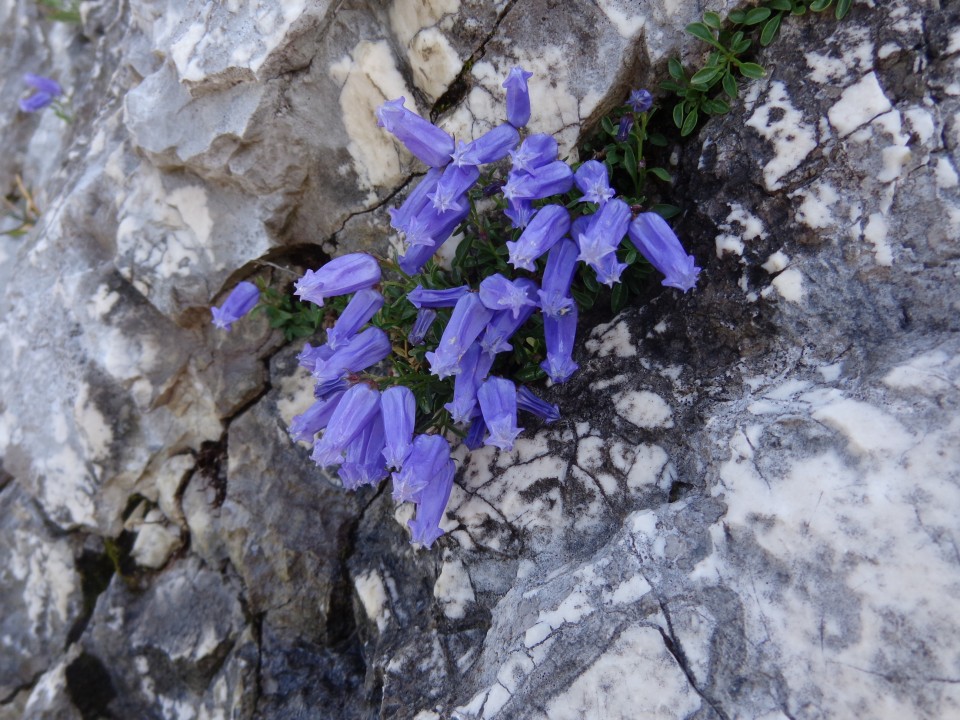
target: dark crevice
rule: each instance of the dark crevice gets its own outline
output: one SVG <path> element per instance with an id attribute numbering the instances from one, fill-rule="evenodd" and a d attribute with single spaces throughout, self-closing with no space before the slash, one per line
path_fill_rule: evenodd
<path id="1" fill-rule="evenodd" d="M 43 671 L 37 673 L 27 681 L 14 687 L 10 693 L 0 699 L 0 706 L 12 703 L 18 694 L 22 692 L 32 690 L 43 674 Z"/>
<path id="2" fill-rule="evenodd" d="M 83 600 L 83 606 L 79 615 L 67 633 L 65 647 L 69 647 L 73 643 L 80 639 L 92 616 L 98 598 L 107 588 L 116 570 L 115 564 L 105 546 L 98 552 L 92 549 L 85 548 L 75 562 L 75 567 L 81 578 L 81 588 Z"/>
<path id="3" fill-rule="evenodd" d="M 67 693 L 84 720 L 101 720 L 115 717 L 109 710 L 109 703 L 118 696 L 107 669 L 99 658 L 84 652 L 66 667 L 65 673 Z"/>

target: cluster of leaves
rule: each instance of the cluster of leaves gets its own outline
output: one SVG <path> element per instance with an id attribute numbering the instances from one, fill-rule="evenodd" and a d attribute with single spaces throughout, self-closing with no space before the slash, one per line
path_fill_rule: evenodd
<path id="1" fill-rule="evenodd" d="M 6 235 L 12 237 L 19 237 L 29 232 L 39 219 L 41 213 L 37 207 L 30 189 L 26 187 L 21 177 L 16 174 L 15 179 L 15 187 L 6 195 L 2 199 L 2 205 L 4 206 L 3 215 L 13 221 L 14 225 L 9 229 L 0 231 L 0 235 Z"/>
<path id="2" fill-rule="evenodd" d="M 80 5 L 79 0 L 37 0 L 37 4 L 41 7 L 44 15 L 47 19 L 60 22 L 72 23 L 77 24 L 81 22 Z"/>
<path id="3" fill-rule="evenodd" d="M 765 47 L 777 37 L 784 15 L 802 16 L 808 12 L 822 12 L 834 5 L 834 0 L 766 0 L 755 7 L 732 11 L 725 19 L 713 12 L 705 12 L 701 21 L 687 25 L 686 31 L 712 47 L 702 67 L 688 71 L 678 59 L 672 58 L 667 65 L 672 79 L 661 83 L 661 88 L 676 94 L 679 99 L 673 110 L 673 121 L 683 137 L 695 131 L 701 117 L 727 113 L 730 109 L 729 101 L 738 97 L 740 79 L 760 79 L 767 73 L 762 66 L 750 60 L 750 53 L 756 42 Z M 835 15 L 838 20 L 844 18 L 850 10 L 852 0 L 836 0 Z"/>
<path id="4" fill-rule="evenodd" d="M 282 292 L 268 285 L 267 280 L 262 277 L 257 277 L 256 282 L 260 291 L 260 300 L 254 311 L 264 313 L 271 327 L 282 331 L 287 342 L 312 336 L 323 327 L 329 313 L 329 309 L 321 308 L 311 303 L 300 302 L 289 292 Z"/>

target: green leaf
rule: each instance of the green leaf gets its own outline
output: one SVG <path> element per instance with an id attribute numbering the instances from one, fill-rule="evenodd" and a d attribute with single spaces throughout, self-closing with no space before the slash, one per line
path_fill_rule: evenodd
<path id="1" fill-rule="evenodd" d="M 601 125 L 604 131 L 611 135 L 616 135 L 616 129 L 610 116 L 604 116 L 601 121 Z"/>
<path id="2" fill-rule="evenodd" d="M 686 136 L 691 134 L 696 128 L 699 118 L 698 111 L 695 109 L 688 113 L 683 122 L 681 129 L 681 136 Z"/>
<path id="3" fill-rule="evenodd" d="M 703 14 L 703 23 L 714 29 L 719 30 L 722 24 L 722 19 L 717 13 L 708 11 Z"/>
<path id="4" fill-rule="evenodd" d="M 742 10 L 735 10 L 728 13 L 728 18 L 732 24 L 743 24 L 746 17 L 746 12 Z"/>
<path id="5" fill-rule="evenodd" d="M 663 181 L 668 183 L 672 182 L 672 177 L 664 168 L 660 167 L 649 168 L 648 172 L 652 173 L 658 178 Z"/>
<path id="6" fill-rule="evenodd" d="M 795 5 L 791 13 L 792 15 L 797 16 L 801 16 L 805 14 L 807 9 L 806 5 L 800 3 Z"/>
<path id="7" fill-rule="evenodd" d="M 724 91 L 731 99 L 736 99 L 738 95 L 738 89 L 737 82 L 733 75 L 729 72 L 724 76 L 722 83 Z"/>
<path id="8" fill-rule="evenodd" d="M 760 79 L 764 77 L 766 73 L 763 67 L 755 63 L 744 62 L 739 65 L 739 69 L 742 75 L 749 78 L 756 79 Z"/>
<path id="9" fill-rule="evenodd" d="M 664 81 L 660 83 L 659 87 L 670 92 L 677 93 L 681 92 L 684 88 L 678 84 L 672 81 Z"/>
<path id="10" fill-rule="evenodd" d="M 527 365 L 517 372 L 514 376 L 516 379 L 522 382 L 534 382 L 543 378 L 547 375 L 541 368 L 536 365 Z"/>
<path id="11" fill-rule="evenodd" d="M 760 37 L 760 44 L 765 47 L 771 44 L 771 42 L 775 39 L 783 16 L 782 13 L 777 13 L 764 25 Z"/>
<path id="12" fill-rule="evenodd" d="M 769 0 L 768 6 L 777 11 L 789 12 L 793 8 L 789 0 Z"/>
<path id="13" fill-rule="evenodd" d="M 837 20 L 842 20 L 849 12 L 851 8 L 852 4 L 852 0 L 838 0 L 837 9 L 836 7 L 835 16 Z"/>
<path id="14" fill-rule="evenodd" d="M 722 99 L 717 98 L 715 99 L 710 99 L 705 102 L 703 106 L 707 113 L 713 115 L 720 115 L 728 113 L 730 110 L 730 106 Z"/>
<path id="15" fill-rule="evenodd" d="M 715 80 L 722 71 L 722 68 L 718 67 L 705 67 L 694 74 L 690 80 L 690 84 L 700 84 L 709 87 L 711 81 Z"/>
<path id="16" fill-rule="evenodd" d="M 653 211 L 658 213 L 665 219 L 669 219 L 678 215 L 681 211 L 679 207 L 669 204 L 661 203 L 653 206 Z"/>
<path id="17" fill-rule="evenodd" d="M 683 119 L 684 115 L 683 110 L 683 103 L 677 103 L 674 108 L 673 113 L 673 121 L 677 128 L 681 128 L 683 123 Z"/>
<path id="18" fill-rule="evenodd" d="M 596 297 L 595 293 L 592 293 L 574 288 L 571 291 L 574 299 L 582 310 L 588 310 L 592 308 L 595 302 Z"/>
<path id="19" fill-rule="evenodd" d="M 668 61 L 668 70 L 670 75 L 677 80 L 685 80 L 685 73 L 682 65 L 678 59 L 674 58 L 670 58 Z"/>
<path id="20" fill-rule="evenodd" d="M 814 0 L 810 4 L 810 10 L 814 12 L 821 12 L 825 10 L 832 4 L 832 0 Z"/>
<path id="21" fill-rule="evenodd" d="M 757 7 L 748 11 L 745 20 L 744 24 L 749 25 L 757 25 L 767 20 L 771 14 L 770 8 L 766 7 Z"/>
<path id="22" fill-rule="evenodd" d="M 654 133 L 649 135 L 647 139 L 649 143 L 655 146 L 660 147 L 666 147 L 668 144 L 667 138 L 663 134 L 659 133 Z"/>
<path id="23" fill-rule="evenodd" d="M 600 288 L 595 276 L 592 271 L 590 272 L 584 272 L 582 277 L 585 287 L 590 291 L 594 293 L 598 292 Z"/>
<path id="24" fill-rule="evenodd" d="M 611 311 L 615 314 L 620 312 L 625 305 L 629 297 L 629 292 L 623 283 L 617 283 L 614 287 L 611 294 Z"/>
<path id="25" fill-rule="evenodd" d="M 624 165 L 635 186 L 637 185 L 638 177 L 638 164 L 634 149 L 631 143 L 625 146 L 624 157 Z"/>
<path id="26" fill-rule="evenodd" d="M 745 53 L 749 48 L 752 44 L 752 40 L 748 39 L 743 39 L 738 42 L 731 48 L 734 53 L 738 55 Z"/>
<path id="27" fill-rule="evenodd" d="M 720 47 L 712 31 L 707 26 L 702 23 L 691 23 L 685 28 L 688 33 L 716 47 Z"/>

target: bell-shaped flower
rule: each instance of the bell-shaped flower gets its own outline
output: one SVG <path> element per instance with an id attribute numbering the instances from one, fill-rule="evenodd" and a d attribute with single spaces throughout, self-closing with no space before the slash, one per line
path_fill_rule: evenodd
<path id="1" fill-rule="evenodd" d="M 411 345 L 416 346 L 423 344 L 425 338 L 437 316 L 436 311 L 430 308 L 419 308 L 417 314 L 407 339 Z"/>
<path id="2" fill-rule="evenodd" d="M 495 446 L 505 451 L 512 450 L 515 439 L 523 429 L 517 426 L 517 392 L 514 383 L 506 379 L 497 377 L 490 377 L 480 385 L 478 396 L 484 421 L 487 426 L 489 434 L 485 444 Z"/>
<path id="3" fill-rule="evenodd" d="M 377 109 L 378 125 L 385 128 L 404 144 L 411 153 L 427 165 L 433 167 L 444 167 L 449 161 L 450 156 L 454 149 L 454 142 L 452 137 L 442 130 L 413 112 L 403 107 L 404 96 L 385 103 Z"/>
<path id="4" fill-rule="evenodd" d="M 455 471 L 455 466 L 452 460 L 448 457 L 447 462 L 440 466 L 423 489 L 417 502 L 417 508 L 416 517 L 408 522 L 412 537 L 411 542 L 420 544 L 428 548 L 445 532 L 439 527 L 451 493 Z"/>
<path id="5" fill-rule="evenodd" d="M 50 78 L 27 72 L 23 77 L 24 82 L 36 90 L 30 97 L 19 99 L 19 107 L 24 112 L 37 112 L 51 105 L 56 99 L 64 93 L 59 83 Z"/>
<path id="6" fill-rule="evenodd" d="M 521 229 L 526 228 L 537 212 L 530 200 L 514 200 L 507 203 L 504 213 L 511 221 L 512 226 L 517 229 Z M 500 185 L 498 190 L 502 190 L 502 185 Z"/>
<path id="7" fill-rule="evenodd" d="M 529 297 L 524 286 L 508 279 L 498 272 L 481 281 L 479 291 L 479 297 L 484 306 L 493 311 L 510 310 L 515 318 L 519 317 L 521 311 L 525 306 L 533 309 L 536 305 L 536 301 Z"/>
<path id="8" fill-rule="evenodd" d="M 377 313 L 385 302 L 381 293 L 373 289 L 364 289 L 357 292 L 348 304 L 333 326 L 327 333 L 327 345 L 332 350 L 337 350 L 354 337 L 360 328 L 368 322 Z"/>
<path id="9" fill-rule="evenodd" d="M 341 464 L 346 448 L 380 412 L 380 392 L 364 383 L 358 383 L 348 389 L 340 400 L 329 421 L 322 437 L 315 445 L 311 458 L 319 467 Z"/>
<path id="10" fill-rule="evenodd" d="M 611 287 L 620 282 L 621 273 L 629 266 L 619 261 L 615 252 L 607 255 L 594 267 L 598 282 Z"/>
<path id="11" fill-rule="evenodd" d="M 530 173 L 539 168 L 557 160 L 558 156 L 558 143 L 552 136 L 545 134 L 535 134 L 529 136 L 523 141 L 518 149 L 510 152 L 513 170 L 521 172 Z"/>
<path id="12" fill-rule="evenodd" d="M 356 438 L 347 446 L 345 459 L 338 472 L 345 489 L 355 490 L 364 485 L 376 485 L 388 476 L 383 457 L 385 422 L 381 414 L 377 413 Z"/>
<path id="13" fill-rule="evenodd" d="M 539 292 L 541 310 L 545 317 L 558 317 L 570 312 L 575 306 L 570 294 L 570 290 L 577 263 L 578 249 L 574 242 L 565 238 L 557 243 L 549 252 L 543 278 L 543 285 Z"/>
<path id="14" fill-rule="evenodd" d="M 459 299 L 470 292 L 470 287 L 466 285 L 450 288 L 436 290 L 426 289 L 419 285 L 407 294 L 407 298 L 416 308 L 433 308 L 454 307 Z"/>
<path id="15" fill-rule="evenodd" d="M 608 278 L 614 275 L 619 279 L 619 271 L 617 267 L 615 252 L 627 231 L 630 220 L 630 209 L 626 203 L 618 199 L 614 199 L 605 203 L 593 216 L 586 229 L 576 237 L 580 251 L 578 259 L 593 268 L 598 274 Z M 612 255 L 612 260 L 606 259 Z"/>
<path id="16" fill-rule="evenodd" d="M 405 233 L 411 220 L 419 214 L 430 201 L 429 195 L 433 194 L 444 170 L 437 168 L 431 168 L 410 193 L 398 209 L 391 208 L 387 211 L 391 218 L 391 226 L 395 229 Z"/>
<path id="17" fill-rule="evenodd" d="M 381 412 L 384 420 L 385 440 L 383 455 L 387 466 L 397 470 L 402 468 L 404 460 L 411 449 L 416 415 L 416 400 L 411 390 L 405 386 L 397 385 L 386 389 L 381 396 Z"/>
<path id="18" fill-rule="evenodd" d="M 294 440 L 308 442 L 313 441 L 315 435 L 326 427 L 342 396 L 344 391 L 340 391 L 328 395 L 324 398 L 316 400 L 304 413 L 294 416 L 289 427 L 289 433 Z"/>
<path id="19" fill-rule="evenodd" d="M 569 213 L 561 204 L 550 204 L 538 210 L 516 242 L 507 241 L 506 245 L 509 252 L 509 262 L 514 268 L 535 271 L 534 261 L 547 252 L 569 231 L 571 225 Z"/>
<path id="20" fill-rule="evenodd" d="M 653 266 L 665 276 L 662 285 L 674 287 L 682 291 L 686 292 L 694 287 L 701 269 L 695 265 L 694 256 L 686 254 L 675 233 L 661 216 L 655 212 L 639 213 L 629 227 L 629 237 L 640 252 Z"/>
<path id="21" fill-rule="evenodd" d="M 626 104 L 630 106 L 634 112 L 639 113 L 645 112 L 651 108 L 653 103 L 653 96 L 647 89 L 636 89 L 631 91 Z"/>
<path id="22" fill-rule="evenodd" d="M 399 471 L 392 473 L 393 487 L 392 497 L 396 502 L 419 501 L 421 493 L 433 477 L 444 470 L 448 463 L 452 466 L 449 443 L 440 435 L 419 434 L 414 438 L 411 450 L 404 461 L 403 468 Z"/>
<path id="23" fill-rule="evenodd" d="M 407 232 L 407 239 L 410 244 L 409 248 L 403 256 L 399 258 L 398 263 L 403 271 L 410 275 L 416 274 L 437 250 L 451 235 L 456 228 L 469 214 L 469 206 L 462 211 L 450 210 L 444 213 L 438 213 L 432 206 L 428 206 L 411 223 L 411 227 L 417 223 L 416 233 L 412 230 Z M 427 218 L 421 223 L 421 217 Z"/>
<path id="24" fill-rule="evenodd" d="M 326 361 L 317 361 L 313 374 L 314 378 L 320 383 L 336 380 L 346 374 L 361 371 L 383 360 L 391 354 L 392 348 L 389 338 L 385 332 L 379 328 L 371 327 L 353 337 L 332 354 Z"/>
<path id="25" fill-rule="evenodd" d="M 309 343 L 305 343 L 303 348 L 297 357 L 299 366 L 303 367 L 312 373 L 318 364 L 322 364 L 333 354 L 333 350 L 326 344 L 315 347 Z"/>
<path id="26" fill-rule="evenodd" d="M 521 128 L 529 122 L 531 111 L 529 93 L 527 81 L 534 74 L 517 67 L 512 68 L 502 87 L 507 89 L 506 103 L 507 107 L 507 121 L 516 128 Z"/>
<path id="27" fill-rule="evenodd" d="M 332 379 L 316 383 L 314 389 L 314 397 L 317 399 L 326 399 L 337 393 L 342 392 L 349 388 L 351 384 L 345 376 Z"/>
<path id="28" fill-rule="evenodd" d="M 620 120 L 615 138 L 619 142 L 625 142 L 629 136 L 634 124 L 634 116 L 630 113 L 626 113 Z"/>
<path id="29" fill-rule="evenodd" d="M 578 313 L 576 304 L 572 304 L 565 313 L 558 315 L 544 315 L 544 330 L 547 349 L 547 356 L 540 366 L 555 383 L 561 383 L 568 379 L 580 367 L 572 359 L 573 350 L 578 320 Z"/>
<path id="30" fill-rule="evenodd" d="M 548 403 L 537 396 L 526 385 L 521 385 L 517 390 L 517 403 L 518 409 L 534 414 L 549 423 L 559 420 L 561 416 L 557 405 Z"/>
<path id="31" fill-rule="evenodd" d="M 453 311 L 451 318 L 443 332 L 440 342 L 435 352 L 427 352 L 425 356 L 431 366 L 431 373 L 442 379 L 460 373 L 460 360 L 470 346 L 483 330 L 492 317 L 492 312 L 483 305 L 477 294 L 469 293 L 460 298 Z"/>
<path id="32" fill-rule="evenodd" d="M 468 144 L 459 146 L 452 158 L 451 163 L 457 166 L 475 166 L 495 162 L 504 158 L 520 141 L 520 136 L 516 129 L 510 124 L 503 124 L 493 128 Z"/>
<path id="33" fill-rule="evenodd" d="M 460 365 L 460 372 L 455 376 L 453 401 L 445 404 L 444 408 L 449 412 L 454 422 L 459 423 L 467 423 L 473 415 L 476 407 L 476 395 L 480 380 L 477 376 L 478 361 L 482 352 L 479 343 L 473 343 L 463 356 Z"/>
<path id="34" fill-rule="evenodd" d="M 461 211 L 469 208 L 469 201 L 465 194 L 478 180 L 480 172 L 478 168 L 472 165 L 457 166 L 451 163 L 445 169 L 434 191 L 429 196 L 435 210 L 441 213 L 448 211 Z"/>
<path id="35" fill-rule="evenodd" d="M 531 302 L 524 305 L 518 315 L 514 315 L 512 311 L 506 310 L 495 313 L 479 341 L 485 354 L 492 356 L 513 348 L 508 341 L 527 320 L 533 312 L 537 304 L 538 293 L 539 289 L 534 281 L 524 278 L 520 278 L 513 283 L 522 289 L 526 296 Z"/>
<path id="36" fill-rule="evenodd" d="M 232 291 L 221 307 L 212 307 L 213 324 L 219 328 L 229 331 L 232 324 L 251 311 L 256 305 L 259 300 L 259 291 L 255 284 L 242 280 Z"/>
<path id="37" fill-rule="evenodd" d="M 504 197 L 511 201 L 522 199 L 531 200 L 540 199 L 567 192 L 573 186 L 573 173 L 569 166 L 563 161 L 555 161 L 534 170 L 530 173 L 519 173 L 512 171 L 508 175 L 508 180 L 502 190 Z"/>
<path id="38" fill-rule="evenodd" d="M 375 258 L 365 253 L 351 253 L 331 260 L 316 271 L 310 270 L 295 283 L 295 293 L 302 301 L 309 301 L 323 307 L 325 298 L 347 294 L 376 285 L 381 279 L 381 269 Z"/>
<path id="39" fill-rule="evenodd" d="M 575 184 L 584 193 L 579 201 L 595 203 L 601 206 L 615 196 L 615 191 L 610 187 L 607 166 L 595 160 L 589 160 L 580 166 L 574 175 Z"/>
<path id="40" fill-rule="evenodd" d="M 473 451 L 478 449 L 482 446 L 484 437 L 487 431 L 486 425 L 481 414 L 477 413 L 472 420 L 470 426 L 464 439 L 464 443 L 469 450 Z"/>

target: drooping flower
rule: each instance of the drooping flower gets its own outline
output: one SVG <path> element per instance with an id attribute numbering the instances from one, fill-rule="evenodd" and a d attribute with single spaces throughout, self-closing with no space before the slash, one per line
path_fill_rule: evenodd
<path id="1" fill-rule="evenodd" d="M 481 354 L 481 346 L 475 341 L 463 355 L 460 365 L 460 372 L 455 376 L 453 401 L 445 404 L 444 408 L 449 412 L 454 422 L 459 423 L 465 423 L 473 416 L 476 405 L 476 395 L 481 379 L 477 377 L 478 362 Z"/>
<path id="2" fill-rule="evenodd" d="M 511 281 L 498 272 L 487 277 L 480 283 L 479 296 L 481 301 L 488 309 L 496 311 L 505 310 L 510 310 L 514 318 L 518 318 L 522 309 L 529 306 L 531 309 L 536 306 L 536 302 L 528 296 L 525 288 L 516 281 Z"/>
<path id="3" fill-rule="evenodd" d="M 484 437 L 487 430 L 482 414 L 476 414 L 472 420 L 469 429 L 464 439 L 464 443 L 469 450 L 473 451 L 478 449 L 482 446 Z"/>
<path id="4" fill-rule="evenodd" d="M 348 389 L 340 400 L 329 421 L 322 437 L 315 445 L 311 458 L 319 467 L 328 466 L 342 463 L 343 454 L 348 444 L 356 438 L 370 421 L 380 412 L 380 392 L 364 383 L 358 383 Z"/>
<path id="5" fill-rule="evenodd" d="M 462 357 L 490 320 L 493 313 L 483 305 L 477 294 L 469 292 L 458 300 L 451 317 L 443 333 L 439 344 L 435 352 L 427 352 L 425 356 L 431 366 L 431 373 L 442 379 L 457 374 L 460 370 L 459 364 Z"/>
<path id="6" fill-rule="evenodd" d="M 416 518 L 407 522 L 411 531 L 413 543 L 418 543 L 428 548 L 445 532 L 439 527 L 451 493 L 455 471 L 455 466 L 452 460 L 448 457 L 447 461 L 439 467 L 422 490 L 417 505 Z"/>
<path id="7" fill-rule="evenodd" d="M 628 234 L 632 242 L 648 261 L 665 276 L 662 285 L 674 287 L 682 291 L 686 292 L 694 287 L 701 269 L 696 266 L 694 256 L 686 254 L 675 233 L 661 216 L 654 212 L 646 212 L 638 215 L 629 226 Z"/>
<path id="8" fill-rule="evenodd" d="M 320 383 L 336 380 L 348 373 L 361 371 L 385 359 L 393 349 L 387 334 L 379 328 L 370 327 L 351 338 L 325 360 L 316 362 L 312 376 Z"/>
<path id="9" fill-rule="evenodd" d="M 577 304 L 572 304 L 565 313 L 556 316 L 544 315 L 544 330 L 547 349 L 547 356 L 540 366 L 555 383 L 565 382 L 580 367 L 572 359 L 573 350 L 578 318 Z"/>
<path id="10" fill-rule="evenodd" d="M 421 216 L 427 216 L 427 220 L 423 226 L 422 234 L 414 236 L 412 230 L 407 233 L 407 239 L 411 244 L 406 253 L 398 259 L 398 263 L 403 271 L 410 275 L 416 274 L 437 250 L 451 235 L 456 228 L 469 214 L 469 206 L 460 211 L 452 210 L 440 214 L 431 206 L 427 206 L 418 217 L 411 224 L 418 223 Z"/>
<path id="11" fill-rule="evenodd" d="M 302 301 L 309 301 L 323 307 L 325 298 L 352 293 L 365 288 L 369 288 L 380 282 L 381 270 L 375 258 L 365 253 L 352 253 L 335 258 L 316 271 L 310 270 L 295 284 L 295 293 Z"/>
<path id="12" fill-rule="evenodd" d="M 411 220 L 418 215 L 421 211 L 430 201 L 429 197 L 435 190 L 444 170 L 437 168 L 431 168 L 410 193 L 399 208 L 391 208 L 387 211 L 391 218 L 391 226 L 398 231 L 405 232 Z"/>
<path id="13" fill-rule="evenodd" d="M 536 169 L 557 160 L 559 147 L 557 141 L 552 136 L 545 134 L 535 134 L 529 136 L 523 141 L 518 149 L 510 152 L 513 170 L 522 172 L 531 173 Z"/>
<path id="14" fill-rule="evenodd" d="M 626 113 L 621 119 L 618 126 L 618 130 L 616 134 L 616 140 L 619 142 L 625 142 L 629 136 L 634 124 L 634 116 L 630 113 Z"/>
<path id="15" fill-rule="evenodd" d="M 580 251 L 579 260 L 586 263 L 596 271 L 601 282 L 611 285 L 617 280 L 610 280 L 614 277 L 618 279 L 623 268 L 617 262 L 615 252 L 627 231 L 630 220 L 630 207 L 621 199 L 612 199 L 607 202 L 595 213 L 585 230 L 576 237 Z"/>
<path id="16" fill-rule="evenodd" d="M 411 345 L 416 346 L 423 344 L 426 335 L 437 316 L 436 311 L 430 308 L 420 308 L 415 319 L 412 327 L 408 336 L 408 341 Z"/>
<path id="17" fill-rule="evenodd" d="M 19 106 L 22 111 L 32 113 L 44 109 L 53 103 L 55 99 L 63 94 L 62 87 L 53 79 L 27 72 L 23 77 L 23 82 L 36 90 L 30 97 L 19 99 Z"/>
<path id="18" fill-rule="evenodd" d="M 611 287 L 620 282 L 621 273 L 629 266 L 625 263 L 620 263 L 615 252 L 605 255 L 595 267 L 596 274 L 598 282 Z"/>
<path id="19" fill-rule="evenodd" d="M 519 410 L 523 410 L 536 415 L 549 423 L 559 420 L 561 416 L 557 405 L 548 403 L 537 396 L 526 385 L 520 385 L 517 390 L 517 405 Z"/>
<path id="20" fill-rule="evenodd" d="M 606 165 L 595 160 L 589 160 L 580 166 L 573 177 L 578 188 L 584 193 L 579 201 L 595 203 L 601 206 L 614 197 L 615 192 L 609 185 L 608 171 Z"/>
<path id="21" fill-rule="evenodd" d="M 478 138 L 467 144 L 461 144 L 453 155 L 451 163 L 458 166 L 471 165 L 475 166 L 495 162 L 504 158 L 520 141 L 519 133 L 511 124 L 502 124 L 492 129 Z"/>
<path id="22" fill-rule="evenodd" d="M 495 376 L 489 378 L 481 384 L 477 394 L 484 420 L 490 433 L 485 444 L 495 446 L 505 451 L 511 451 L 515 440 L 522 430 L 517 425 L 517 394 L 515 384 L 509 380 Z"/>
<path id="23" fill-rule="evenodd" d="M 384 103 L 377 109 L 378 125 L 385 128 L 401 141 L 413 155 L 431 167 L 442 167 L 447 164 L 454 149 L 454 142 L 452 137 L 442 130 L 413 112 L 403 107 L 405 97 L 401 97 Z"/>
<path id="24" fill-rule="evenodd" d="M 411 390 L 404 386 L 399 385 L 388 388 L 381 394 L 381 410 L 384 421 L 385 437 L 385 445 L 383 449 L 383 455 L 387 466 L 397 470 L 402 468 L 404 460 L 411 449 L 416 413 L 416 400 Z"/>
<path id="25" fill-rule="evenodd" d="M 373 317 L 385 303 L 383 297 L 378 291 L 371 289 L 364 289 L 357 292 L 348 304 L 333 326 L 327 333 L 327 344 L 331 350 L 336 350 L 343 346 L 346 342 L 356 335 L 357 331 Z"/>
<path id="26" fill-rule="evenodd" d="M 467 191 L 476 183 L 480 173 L 479 169 L 473 165 L 458 166 L 451 163 L 445 169 L 433 193 L 429 195 L 434 208 L 440 213 L 452 210 L 459 211 L 469 208 L 469 202 L 466 196 Z"/>
<path id="27" fill-rule="evenodd" d="M 506 245 L 509 253 L 509 262 L 514 268 L 535 271 L 534 261 L 548 251 L 569 231 L 571 225 L 569 213 L 562 205 L 552 204 L 540 209 L 529 223 L 516 242 L 507 241 Z"/>
<path id="28" fill-rule="evenodd" d="M 575 304 L 570 294 L 572 280 L 575 273 L 578 253 L 577 245 L 571 240 L 565 238 L 558 242 L 549 252 L 543 278 L 543 285 L 539 292 L 540 306 L 544 316 L 558 317 L 571 311 Z"/>
<path id="29" fill-rule="evenodd" d="M 534 75 L 518 66 L 512 68 L 502 87 L 507 89 L 506 108 L 508 121 L 514 128 L 520 128 L 526 125 L 529 121 L 531 113 L 530 101 L 527 80 Z"/>
<path id="30" fill-rule="evenodd" d="M 315 435 L 326 427 L 344 392 L 340 391 L 331 394 L 324 398 L 316 400 L 304 413 L 294 416 L 289 427 L 289 433 L 294 440 L 308 442 L 313 441 Z"/>
<path id="31" fill-rule="evenodd" d="M 388 474 L 383 457 L 385 424 L 382 414 L 377 413 L 366 425 L 357 437 L 347 445 L 345 459 L 338 472 L 345 489 L 355 490 L 364 485 L 376 485 L 386 478 Z"/>
<path id="32" fill-rule="evenodd" d="M 534 311 L 539 288 L 534 281 L 525 278 L 521 278 L 513 282 L 522 289 L 526 296 L 531 302 L 523 306 L 519 314 L 515 316 L 511 311 L 507 310 L 496 312 L 488 324 L 480 340 L 480 344 L 485 354 L 491 357 L 499 353 L 512 349 L 509 340 L 513 335 L 527 320 Z"/>
<path id="33" fill-rule="evenodd" d="M 627 103 L 635 113 L 643 113 L 650 109 L 653 103 L 653 96 L 647 89 L 637 89 L 630 92 Z"/>
<path id="34" fill-rule="evenodd" d="M 522 229 L 527 227 L 529 223 L 537 212 L 533 207 L 532 201 L 528 200 L 514 200 L 508 202 L 507 206 L 504 210 L 504 214 L 510 219 L 513 227 L 518 229 Z M 498 191 L 502 189 L 503 185 L 499 185 Z"/>
<path id="35" fill-rule="evenodd" d="M 450 445 L 441 435 L 432 435 L 420 434 L 414 438 L 411 449 L 404 462 L 403 467 L 400 471 L 392 473 L 393 485 L 393 498 L 396 502 L 419 501 L 421 492 L 435 475 L 444 470 L 448 463 L 452 465 L 450 457 Z"/>
<path id="36" fill-rule="evenodd" d="M 511 201 L 526 199 L 531 200 L 540 199 L 567 192 L 573 186 L 573 173 L 567 163 L 558 160 L 535 169 L 530 173 L 519 173 L 512 170 L 508 175 L 508 180 L 502 190 L 504 197 Z"/>
<path id="37" fill-rule="evenodd" d="M 407 298 L 416 308 L 431 308 L 454 307 L 459 299 L 470 291 L 470 287 L 466 285 L 456 287 L 437 290 L 426 289 L 419 285 L 407 294 Z"/>
<path id="38" fill-rule="evenodd" d="M 242 280 L 232 291 L 221 307 L 212 307 L 213 324 L 219 328 L 229 331 L 232 324 L 252 310 L 259 300 L 259 291 L 255 284 Z"/>
<path id="39" fill-rule="evenodd" d="M 318 363 L 322 365 L 333 354 L 333 350 L 326 344 L 317 347 L 311 346 L 310 342 L 305 344 L 303 348 L 297 357 L 299 366 L 303 367 L 312 373 L 316 368 Z"/>

